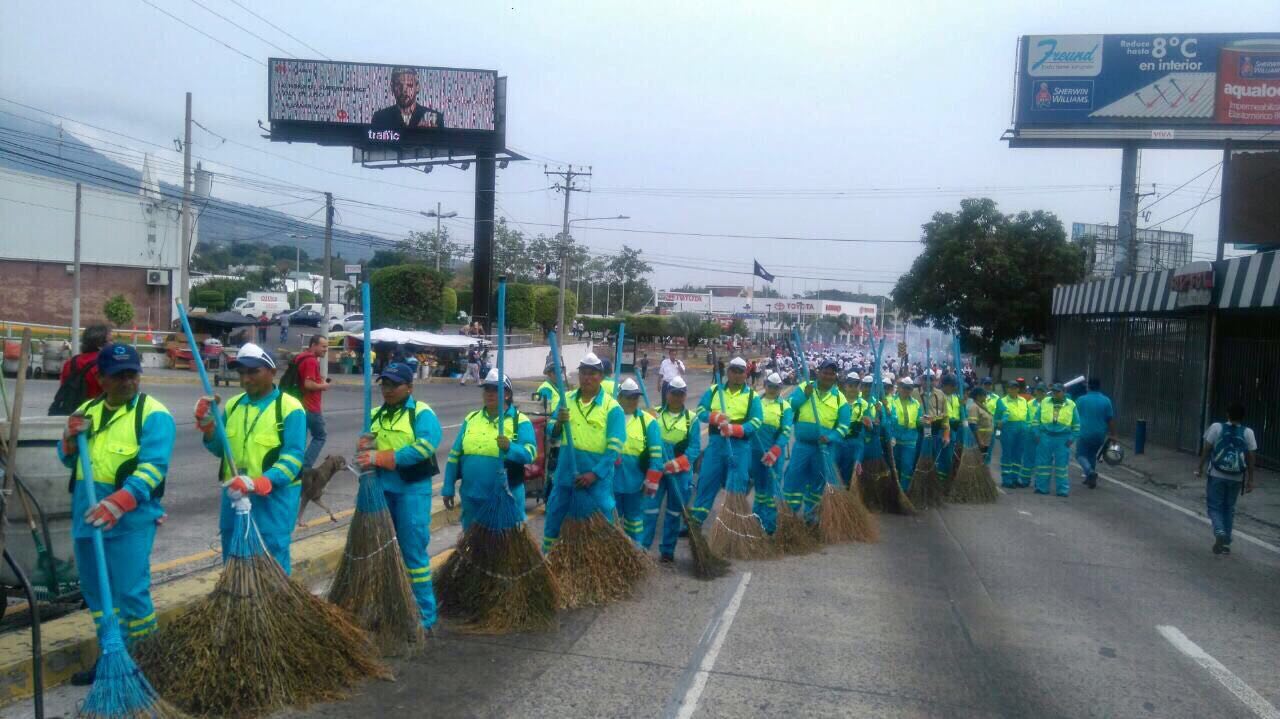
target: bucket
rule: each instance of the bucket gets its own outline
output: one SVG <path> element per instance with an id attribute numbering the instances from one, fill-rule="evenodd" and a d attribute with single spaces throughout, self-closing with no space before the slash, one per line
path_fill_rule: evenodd
<path id="1" fill-rule="evenodd" d="M 1264 39 L 1238 41 L 1225 44 L 1220 51 L 1219 59 L 1217 95 L 1215 105 L 1215 119 L 1218 123 L 1236 125 L 1280 125 L 1280 41 Z"/>

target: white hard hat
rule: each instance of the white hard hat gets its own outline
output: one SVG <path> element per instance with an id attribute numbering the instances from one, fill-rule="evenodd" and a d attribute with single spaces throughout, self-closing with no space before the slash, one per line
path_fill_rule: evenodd
<path id="1" fill-rule="evenodd" d="M 579 369 L 587 368 L 599 371 L 603 371 L 603 363 L 599 357 L 592 352 L 588 352 L 579 362 Z"/>
<path id="2" fill-rule="evenodd" d="M 728 366 L 731 368 L 739 368 L 744 369 L 748 366 L 746 360 L 741 357 L 735 357 L 729 362 Z"/>
<path id="3" fill-rule="evenodd" d="M 766 378 L 765 381 L 767 385 L 781 386 L 783 383 L 783 379 L 778 373 L 774 372 L 769 374 Z"/>
<path id="4" fill-rule="evenodd" d="M 499 376 L 497 368 L 491 368 L 481 384 L 482 387 L 496 387 L 499 383 Z M 510 390 L 512 387 L 509 376 L 503 375 L 501 382 L 506 389 Z"/>
<path id="5" fill-rule="evenodd" d="M 633 378 L 627 378 L 618 385 L 618 392 L 619 396 L 638 396 L 642 394 L 642 392 L 639 386 Z"/>
<path id="6" fill-rule="evenodd" d="M 898 382 L 899 387 L 914 387 L 915 383 L 910 376 L 903 376 Z"/>
<path id="7" fill-rule="evenodd" d="M 677 376 L 668 383 L 668 391 L 674 391 L 685 392 L 687 389 L 687 384 L 682 377 Z"/>

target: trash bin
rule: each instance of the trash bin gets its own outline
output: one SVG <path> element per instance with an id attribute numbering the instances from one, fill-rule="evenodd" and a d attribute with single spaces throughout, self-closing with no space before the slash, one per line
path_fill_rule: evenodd
<path id="1" fill-rule="evenodd" d="M 27 517 L 23 504 L 15 494 L 7 504 L 6 512 L 9 526 L 6 536 L 6 548 L 27 574 L 42 599 L 57 597 L 78 584 L 78 574 L 74 562 L 71 533 L 72 495 L 68 491 L 70 472 L 58 459 L 55 446 L 61 439 L 66 419 L 62 417 L 36 417 L 22 418 L 18 446 L 17 474 L 31 494 L 31 508 L 39 527 L 41 512 L 47 523 L 52 543 L 49 550 L 55 561 L 58 586 L 52 586 L 46 562 L 37 556 L 36 545 L 27 527 Z M 0 566 L 0 586 L 16 587 L 18 580 L 6 563 Z M 9 431 L 7 421 L 0 421 L 0 432 L 7 436 Z"/>

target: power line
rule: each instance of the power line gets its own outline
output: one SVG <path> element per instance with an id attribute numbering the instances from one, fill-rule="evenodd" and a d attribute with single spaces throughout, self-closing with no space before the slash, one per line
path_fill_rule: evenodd
<path id="1" fill-rule="evenodd" d="M 246 12 L 298 43 L 327 60 L 332 59 L 322 52 L 281 28 L 242 4 L 237 0 L 228 0 Z"/>
<path id="2" fill-rule="evenodd" d="M 293 54 L 278 45 L 246 28 L 212 9 L 198 0 L 188 0 L 194 4 L 237 28 L 257 39 L 289 56 L 293 57 Z"/>
<path id="3" fill-rule="evenodd" d="M 592 231 L 600 231 L 687 237 L 776 240 L 810 242 L 857 243 L 912 244 L 918 244 L 920 240 L 889 240 L 854 238 L 812 237 L 772 235 L 750 235 L 726 233 L 691 232 L 660 230 L 645 230 L 639 229 L 592 226 Z M 507 218 L 509 223 L 529 226 L 560 227 L 556 224 L 521 221 Z M 460 219 L 475 220 L 470 217 L 460 216 Z"/>
<path id="4" fill-rule="evenodd" d="M 1190 179 L 1183 183 L 1173 190 L 1162 195 L 1138 210 L 1139 213 L 1144 212 L 1160 202 L 1181 190 L 1210 171 L 1221 167 L 1222 162 L 1220 161 L 1207 168 Z M 1210 180 L 1210 188 L 1206 188 L 1206 193 L 1212 186 L 1213 180 Z"/>
<path id="5" fill-rule="evenodd" d="M 153 8 L 194 31 L 219 44 L 244 58 L 261 66 L 266 68 L 266 64 L 210 34 L 198 28 L 148 0 L 140 0 L 145 4 Z"/>

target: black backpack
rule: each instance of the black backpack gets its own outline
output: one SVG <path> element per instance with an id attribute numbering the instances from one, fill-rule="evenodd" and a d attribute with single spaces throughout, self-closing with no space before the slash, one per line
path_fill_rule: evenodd
<path id="1" fill-rule="evenodd" d="M 301 399 L 303 390 L 301 377 L 298 365 L 299 359 L 304 355 L 298 354 L 288 365 L 278 384 L 281 391 L 290 395 L 297 399 Z"/>
<path id="2" fill-rule="evenodd" d="M 60 385 L 48 410 L 48 416 L 69 416 L 87 400 L 87 374 L 96 366 L 96 362 L 86 362 L 78 370 L 74 370 L 69 373 L 67 380 Z M 70 362 L 75 362 L 74 358 Z"/>
<path id="3" fill-rule="evenodd" d="M 427 460 L 404 467 L 398 467 L 396 471 L 405 483 L 415 483 L 439 474 L 439 465 L 435 453 Z M 385 405 L 376 410 L 371 419 L 370 423 L 371 427 L 379 421 L 386 409 Z M 414 426 L 416 418 L 416 406 L 408 409 L 410 427 Z"/>
<path id="4" fill-rule="evenodd" d="M 121 465 L 117 471 L 115 479 L 115 486 L 117 490 L 123 488 L 126 479 L 136 471 L 138 464 L 137 458 L 134 457 Z M 141 393 L 137 396 L 134 412 L 134 424 L 135 442 L 141 437 L 143 418 L 143 412 L 147 398 L 147 394 Z M 78 460 L 73 466 L 68 486 L 68 493 L 74 493 L 74 487 L 79 471 L 80 464 Z M 160 482 L 151 492 L 151 498 L 157 500 L 163 497 L 166 484 L 165 478 L 163 476 Z M 103 398 L 99 397 L 95 399 L 87 406 L 86 410 L 102 402 Z"/>

